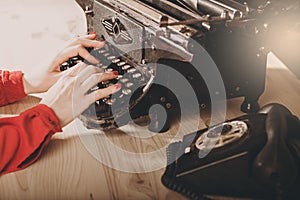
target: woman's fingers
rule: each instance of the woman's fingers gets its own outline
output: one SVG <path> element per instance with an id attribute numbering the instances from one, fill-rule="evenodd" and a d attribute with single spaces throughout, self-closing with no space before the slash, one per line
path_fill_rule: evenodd
<path id="1" fill-rule="evenodd" d="M 102 40 L 99 41 L 94 39 L 96 39 L 96 34 L 90 34 L 88 35 L 80 36 L 75 38 L 68 46 L 69 47 L 79 45 L 83 45 L 81 46 L 87 47 L 102 48 L 105 44 L 106 43 Z"/>
<path id="2" fill-rule="evenodd" d="M 73 57 L 80 56 L 87 61 L 93 64 L 98 64 L 99 62 L 99 60 L 93 56 L 88 52 L 86 48 L 81 45 L 76 45 L 74 46 L 73 46 L 66 48 L 62 54 L 63 56 L 62 61 L 64 62 L 70 58 Z"/>
<path id="3" fill-rule="evenodd" d="M 117 78 L 118 77 L 118 73 L 114 71 L 115 72 L 99 73 L 95 73 L 89 76 L 86 80 L 82 82 L 82 88 L 85 92 L 87 91 L 96 85 L 100 82 L 101 82 Z"/>
<path id="4" fill-rule="evenodd" d="M 99 60 L 93 56 L 88 52 L 86 48 L 80 45 L 76 46 L 75 45 L 73 51 L 75 51 L 74 54 L 76 54 L 80 56 L 85 60 L 93 64 L 98 64 L 99 62 Z"/>
<path id="5" fill-rule="evenodd" d="M 103 48 L 106 42 L 102 41 L 96 41 L 96 34 L 88 34 L 90 35 L 81 36 L 72 42 L 62 51 L 60 53 L 55 59 L 54 62 L 55 68 L 53 69 L 59 71 L 59 66 L 63 63 L 69 59 L 73 57 L 80 56 L 87 61 L 93 64 L 98 64 L 99 60 L 90 54 L 88 50 L 85 48 Z"/>
<path id="6" fill-rule="evenodd" d="M 118 84 L 115 84 L 105 88 L 97 90 L 85 96 L 89 99 L 90 104 L 98 100 L 108 96 L 114 93 L 115 93 L 121 89 L 121 84 L 117 83 Z"/>
<path id="7" fill-rule="evenodd" d="M 77 64 L 73 67 L 69 69 L 62 72 L 64 74 L 68 76 L 77 76 L 79 73 L 80 72 L 85 69 L 88 65 L 83 62 L 81 62 Z"/>
<path id="8" fill-rule="evenodd" d="M 103 69 L 101 69 L 91 65 L 89 65 L 85 67 L 80 71 L 78 72 L 77 77 L 78 75 L 77 81 L 78 79 L 78 84 L 81 84 L 92 75 L 98 73 L 103 73 Z"/>
<path id="9" fill-rule="evenodd" d="M 117 78 L 118 77 L 118 73 L 117 71 L 109 72 L 100 72 L 100 69 L 95 67 L 91 65 L 90 65 L 88 66 L 87 66 L 78 73 L 77 78 L 77 88 L 80 88 L 81 92 L 85 94 L 87 91 L 96 85 L 100 82 L 106 81 Z M 116 92 L 121 89 L 121 84 L 116 84 L 108 87 L 97 90 L 91 93 L 86 95 L 85 98 L 87 98 L 90 103 L 92 103 L 100 99 L 108 96 Z"/>
<path id="10" fill-rule="evenodd" d="M 80 45 L 81 45 L 85 47 L 101 48 L 103 48 L 105 44 L 105 42 L 103 41 L 92 40 L 84 38 L 81 38 L 79 39 L 75 42 L 73 46 Z"/>
<path id="11" fill-rule="evenodd" d="M 67 46 L 72 46 L 80 43 L 77 42 L 81 39 L 95 40 L 97 36 L 95 33 L 93 34 L 84 35 L 80 36 L 78 36 Z"/>
<path id="12" fill-rule="evenodd" d="M 99 82 L 108 80 L 118 77 L 117 73 L 110 72 L 108 73 L 99 72 L 100 69 L 90 65 L 87 65 L 83 63 L 80 63 L 72 68 L 65 71 L 63 76 L 51 87 L 45 95 L 41 102 L 41 103 L 46 105 L 53 109 L 59 119 L 62 127 L 66 125 L 79 115 L 91 104 L 96 101 L 100 99 L 108 96 L 120 90 L 122 85 L 118 84 L 112 85 L 108 87 L 94 91 L 88 94 L 86 93 L 88 90 Z"/>
<path id="13" fill-rule="evenodd" d="M 91 87 L 95 85 L 100 82 L 105 81 L 112 79 L 114 79 L 118 77 L 118 71 L 106 72 L 104 74 L 103 69 L 101 69 L 92 65 L 88 65 L 83 62 L 82 62 L 80 63 L 79 63 L 73 67 L 63 72 L 64 73 L 68 76 L 77 76 L 77 84 L 80 85 L 86 85 L 86 87 Z"/>

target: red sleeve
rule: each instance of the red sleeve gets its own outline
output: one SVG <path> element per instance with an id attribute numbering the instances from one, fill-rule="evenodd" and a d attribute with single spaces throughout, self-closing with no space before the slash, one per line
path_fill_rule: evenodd
<path id="1" fill-rule="evenodd" d="M 61 132 L 61 128 L 58 120 L 54 112 L 47 106 L 42 104 L 39 104 L 34 107 L 20 114 L 19 116 L 7 118 L 1 118 L 0 121 L 0 175 L 19 170 L 24 168 L 28 166 L 37 160 L 41 153 L 43 149 L 49 142 L 53 134 L 57 132 Z"/>
<path id="2" fill-rule="evenodd" d="M 24 92 L 23 79 L 23 75 L 21 71 L 13 71 L 15 72 L 4 71 L 0 70 L 0 106 L 17 101 L 18 100 L 25 97 L 26 95 Z"/>

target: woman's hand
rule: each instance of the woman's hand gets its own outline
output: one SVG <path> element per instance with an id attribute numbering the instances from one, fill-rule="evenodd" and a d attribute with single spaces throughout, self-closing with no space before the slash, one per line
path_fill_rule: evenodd
<path id="1" fill-rule="evenodd" d="M 86 49 L 88 47 L 97 48 L 101 48 L 105 45 L 103 41 L 96 41 L 96 34 L 91 34 L 85 36 L 77 37 L 72 41 L 49 62 L 45 65 L 34 69 L 30 72 L 24 74 L 23 79 L 24 90 L 26 94 L 35 93 L 39 93 L 47 91 L 65 72 L 60 72 L 60 67 L 62 63 L 66 62 L 69 58 L 74 57 L 79 55 L 90 63 L 95 64 L 99 63 L 99 60 L 91 55 Z"/>
<path id="2" fill-rule="evenodd" d="M 118 77 L 118 73 L 112 72 L 103 73 L 100 69 L 90 65 L 88 67 L 85 63 L 80 63 L 68 70 L 67 70 L 61 78 L 46 92 L 44 97 L 40 103 L 46 105 L 51 108 L 56 114 L 59 120 L 62 127 L 68 124 L 75 118 L 81 114 L 91 104 L 97 100 L 108 96 L 120 90 L 121 86 L 120 84 L 112 85 L 106 88 L 97 90 L 91 93 L 87 94 L 87 91 L 91 88 L 98 84 L 97 83 Z"/>

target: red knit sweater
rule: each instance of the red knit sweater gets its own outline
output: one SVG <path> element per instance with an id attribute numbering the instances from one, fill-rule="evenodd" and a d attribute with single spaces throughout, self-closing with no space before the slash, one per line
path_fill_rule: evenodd
<path id="1" fill-rule="evenodd" d="M 61 132 L 59 121 L 52 109 L 43 104 L 39 104 L 34 107 L 25 111 L 18 116 L 6 118 L 0 118 L 0 175 L 19 170 L 28 166 L 37 160 L 45 146 L 48 144 L 53 134 L 57 132 Z M 0 70 L 0 106 L 10 103 L 12 103 L 26 96 L 23 85 L 22 76 L 22 72 L 18 71 L 12 72 Z"/>

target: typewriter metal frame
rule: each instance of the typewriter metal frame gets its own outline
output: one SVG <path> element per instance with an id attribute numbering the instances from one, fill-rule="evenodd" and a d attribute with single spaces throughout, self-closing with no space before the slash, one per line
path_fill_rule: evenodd
<path id="1" fill-rule="evenodd" d="M 205 107 L 211 103 L 210 95 L 217 95 L 218 91 L 213 94 L 209 94 L 205 83 L 202 77 L 195 73 L 190 63 L 198 53 L 193 51 L 193 43 L 190 41 L 195 41 L 202 45 L 209 54 L 217 66 L 223 79 L 226 91 L 227 99 L 239 97 L 246 97 L 240 109 L 245 112 L 256 112 L 259 108 L 257 101 L 264 90 L 265 86 L 265 80 L 267 52 L 264 48 L 262 39 L 264 32 L 263 27 L 252 18 L 247 7 L 237 4 L 243 8 L 239 11 L 241 16 L 234 20 L 217 20 L 205 21 L 208 15 L 199 15 L 176 4 L 172 1 L 163 0 L 159 1 L 139 0 L 76 0 L 83 9 L 86 15 L 88 32 L 95 31 L 104 37 L 107 43 L 112 44 L 119 52 L 126 52 L 126 55 L 130 60 L 140 64 L 149 63 L 162 63 L 172 67 L 184 75 L 190 83 L 195 91 L 199 104 Z M 132 116 L 137 117 L 148 113 L 145 111 L 141 111 L 140 108 L 147 108 L 151 107 L 145 105 L 160 103 L 169 111 L 176 109 L 176 101 L 173 96 L 168 96 L 169 93 L 154 85 L 140 104 L 144 105 L 134 110 Z M 156 51 L 156 49 L 164 49 L 166 45 L 176 53 L 172 54 L 161 51 Z M 153 73 L 155 77 L 165 76 L 153 65 Z M 187 22 L 194 19 L 194 24 L 180 24 L 182 21 Z M 87 119 L 85 121 L 88 127 L 94 127 Z M 162 27 L 163 23 L 167 23 L 166 27 Z M 170 84 L 175 81 L 170 78 Z M 162 20 L 167 18 L 167 22 Z M 108 28 L 104 23 L 108 23 Z M 133 47 L 137 50 L 132 51 Z M 160 101 L 164 98 L 164 102 Z"/>

